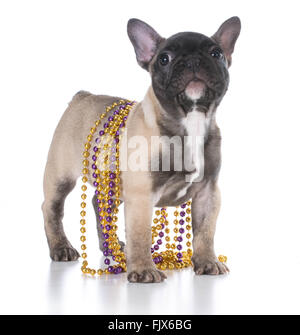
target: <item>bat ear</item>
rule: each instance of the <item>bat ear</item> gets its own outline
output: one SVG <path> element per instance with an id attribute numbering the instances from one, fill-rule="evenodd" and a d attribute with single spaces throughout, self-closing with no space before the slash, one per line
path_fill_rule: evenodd
<path id="1" fill-rule="evenodd" d="M 163 39 L 154 29 L 144 22 L 140 20 L 136 19 L 129 19 L 127 26 L 127 32 L 130 40 L 133 45 L 135 51 L 138 64 L 143 68 L 147 70 L 150 62 L 157 51 L 159 45 Z"/>
<path id="2" fill-rule="evenodd" d="M 220 45 L 228 62 L 229 67 L 231 63 L 231 57 L 234 50 L 234 47 L 237 39 L 240 33 L 241 27 L 241 22 L 239 18 L 235 16 L 227 20 L 222 24 L 218 30 L 212 37 L 212 39 Z"/>

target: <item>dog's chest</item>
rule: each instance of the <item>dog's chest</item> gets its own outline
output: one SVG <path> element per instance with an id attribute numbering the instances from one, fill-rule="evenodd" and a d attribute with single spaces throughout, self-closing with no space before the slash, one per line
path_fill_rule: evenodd
<path id="1" fill-rule="evenodd" d="M 174 154 L 175 159 L 181 159 L 181 164 L 173 164 L 171 171 L 161 171 L 152 176 L 157 180 L 154 180 L 154 185 L 158 185 L 155 190 L 154 199 L 154 203 L 159 206 L 176 205 L 186 201 L 191 197 L 193 190 L 201 184 L 204 176 L 204 164 L 205 166 L 204 152 L 205 142 L 208 135 L 211 123 L 211 117 L 209 113 L 203 113 L 194 109 L 186 115 L 186 117 L 181 120 L 181 125 L 184 130 L 186 135 L 182 138 L 182 142 L 181 158 L 177 149 L 177 154 Z M 181 165 L 182 169 L 176 170 L 176 168 Z M 176 153 L 176 148 L 173 149 Z"/>

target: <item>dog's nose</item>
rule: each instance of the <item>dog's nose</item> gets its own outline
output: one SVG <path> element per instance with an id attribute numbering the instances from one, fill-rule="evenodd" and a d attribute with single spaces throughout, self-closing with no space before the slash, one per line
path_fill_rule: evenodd
<path id="1" fill-rule="evenodd" d="M 186 62 L 186 67 L 192 71 L 198 71 L 196 70 L 200 67 L 201 61 L 200 63 L 200 59 L 196 58 L 191 58 L 193 59 L 188 59 Z"/>

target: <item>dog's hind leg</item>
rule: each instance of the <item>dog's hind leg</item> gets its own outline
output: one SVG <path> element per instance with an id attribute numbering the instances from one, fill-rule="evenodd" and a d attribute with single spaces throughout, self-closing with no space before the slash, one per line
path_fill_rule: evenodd
<path id="1" fill-rule="evenodd" d="M 50 252 L 51 259 L 55 261 L 73 261 L 78 259 L 79 255 L 77 251 L 68 240 L 65 234 L 63 227 L 62 220 L 64 212 L 64 203 L 67 196 L 72 190 L 74 188 L 76 181 L 68 177 L 58 180 L 50 183 L 45 180 L 44 186 L 45 200 L 42 207 L 44 218 L 44 225 Z M 47 180 L 47 169 L 46 167 L 45 178 Z"/>
<path id="2" fill-rule="evenodd" d="M 73 189 L 80 174 L 80 156 L 76 157 L 76 146 L 72 145 L 72 138 L 67 136 L 67 131 L 64 132 L 60 124 L 56 131 L 49 151 L 48 158 L 45 170 L 43 187 L 44 189 L 44 201 L 42 207 L 44 218 L 44 225 L 50 252 L 51 259 L 55 261 L 73 261 L 78 259 L 79 253 L 72 247 L 65 234 L 62 221 L 64 213 L 64 203 L 67 196 Z"/>

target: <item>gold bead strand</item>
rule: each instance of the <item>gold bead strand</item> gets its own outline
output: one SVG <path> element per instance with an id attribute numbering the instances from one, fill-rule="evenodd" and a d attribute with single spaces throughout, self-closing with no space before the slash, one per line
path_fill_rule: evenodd
<path id="1" fill-rule="evenodd" d="M 186 218 L 185 216 L 186 229 L 185 233 L 186 233 L 187 242 L 186 243 L 187 249 L 188 250 L 183 252 L 183 261 L 184 267 L 188 267 L 192 265 L 191 261 L 192 251 L 191 247 L 192 245 L 190 241 L 191 237 L 192 237 L 191 232 L 191 224 L 190 226 L 191 220 L 191 200 L 186 203 Z"/>
<path id="2" fill-rule="evenodd" d="M 99 120 L 95 121 L 95 127 L 90 128 L 90 133 L 87 137 L 87 141 L 84 146 L 84 150 L 83 155 L 84 159 L 82 163 L 83 163 L 83 168 L 82 173 L 83 175 L 82 180 L 83 184 L 81 187 L 82 192 L 81 198 L 85 201 L 87 197 L 86 192 L 87 188 L 86 184 L 88 181 L 88 176 L 90 171 L 88 169 L 89 163 L 88 158 L 90 155 L 91 143 L 93 136 L 101 122 L 101 120 L 105 118 L 106 114 L 110 111 L 110 107 L 107 107 L 105 113 L 101 114 Z M 96 273 L 96 270 L 88 268 L 87 254 L 86 251 L 87 248 L 85 242 L 86 242 L 86 238 L 84 234 L 86 233 L 86 221 L 85 217 L 87 212 L 83 209 L 82 209 L 80 213 L 81 217 L 80 223 L 82 226 L 80 229 L 81 234 L 80 240 L 82 243 L 81 247 L 82 251 L 81 257 L 83 258 L 83 261 L 81 269 L 83 273 L 89 273 L 93 275 Z M 83 201 L 81 204 L 81 208 L 86 208 L 86 203 Z"/>
<path id="3" fill-rule="evenodd" d="M 157 240 L 156 242 L 159 247 L 162 247 L 162 238 L 164 237 L 164 233 L 163 230 L 165 227 L 165 226 L 167 219 L 168 214 L 167 213 L 166 208 L 161 208 L 160 212 L 160 216 L 158 224 L 156 227 L 158 236 L 157 235 Z M 168 259 L 166 254 L 164 251 L 160 249 L 159 256 L 158 255 L 160 263 L 159 264 L 159 268 L 162 270 L 166 270 L 168 267 Z"/>
<path id="4" fill-rule="evenodd" d="M 192 229 L 191 222 L 192 224 L 191 211 L 191 200 L 187 202 L 187 208 L 188 206 L 186 213 L 187 211 L 187 216 L 185 220 L 186 222 L 186 227 L 187 233 L 186 238 L 187 236 L 188 241 L 186 245 L 187 245 L 187 253 L 188 259 L 191 263 L 191 259 L 193 252 L 191 246 L 192 246 L 191 242 L 192 234 Z"/>
<path id="5" fill-rule="evenodd" d="M 156 211 L 155 209 L 155 217 L 153 220 L 153 224 L 151 229 L 152 231 L 152 243 L 153 247 L 151 249 L 153 262 L 155 263 L 157 268 L 160 269 L 161 257 L 159 250 L 159 246 L 160 245 L 156 244 L 156 240 L 158 240 L 158 234 L 157 230 L 159 225 L 159 221 L 161 213 L 161 211 L 157 209 Z"/>
<path id="6" fill-rule="evenodd" d="M 170 248 L 170 243 L 169 245 L 170 240 L 171 240 L 169 235 L 170 231 L 170 230 L 168 226 L 169 226 L 169 222 L 167 219 L 165 222 L 164 232 L 165 236 L 164 236 L 166 243 L 167 241 L 166 246 L 166 253 Z M 166 210 L 167 212 L 167 207 Z"/>
<path id="7" fill-rule="evenodd" d="M 81 195 L 82 202 L 81 203 L 81 207 L 82 209 L 80 213 L 81 217 L 80 223 L 82 227 L 80 229 L 81 234 L 80 241 L 82 242 L 81 247 L 82 252 L 81 256 L 83 259 L 83 261 L 81 269 L 83 273 L 90 273 L 94 275 L 96 271 L 87 267 L 88 265 L 86 249 L 87 249 L 86 242 L 86 235 L 85 237 L 86 229 L 85 227 L 86 223 L 86 218 L 85 220 L 86 213 L 85 209 L 86 207 L 86 203 L 85 201 L 87 197 L 86 192 L 87 188 L 86 183 L 88 182 L 89 168 L 88 170 L 89 162 L 88 158 L 90 155 L 91 142 L 93 138 L 93 134 L 94 134 L 100 122 L 98 119 L 95 123 L 95 127 L 90 128 L 90 133 L 87 137 L 87 141 L 84 146 L 84 150 L 83 155 L 84 159 L 82 163 L 83 163 L 83 168 L 82 173 L 83 175 L 82 180 L 83 184 L 80 189 L 84 192 Z"/>

